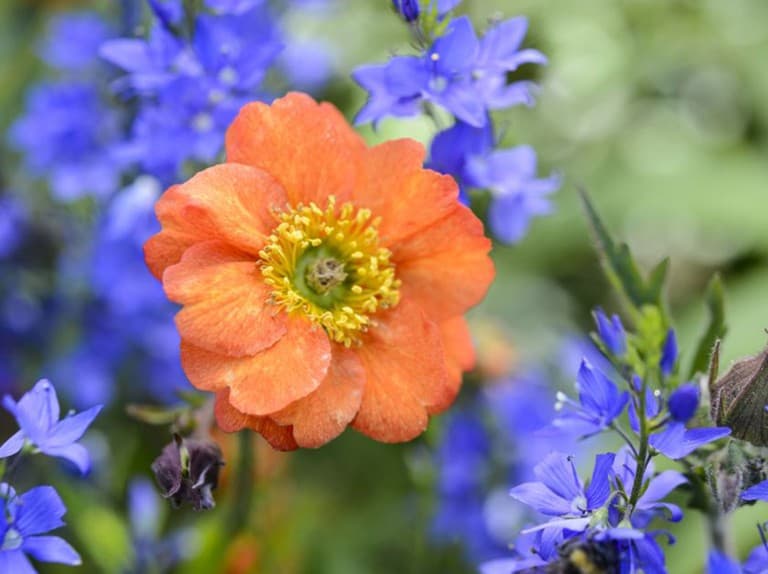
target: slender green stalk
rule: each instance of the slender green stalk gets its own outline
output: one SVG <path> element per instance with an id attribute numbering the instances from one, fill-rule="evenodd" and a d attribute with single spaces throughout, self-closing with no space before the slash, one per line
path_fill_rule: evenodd
<path id="1" fill-rule="evenodd" d="M 225 527 L 230 535 L 237 534 L 246 528 L 250 514 L 251 507 L 254 499 L 254 487 L 253 480 L 255 465 L 253 434 L 249 429 L 238 432 L 238 455 L 237 466 L 230 502 L 230 515 Z"/>
<path id="2" fill-rule="evenodd" d="M 648 421 L 646 415 L 646 398 L 647 378 L 645 378 L 639 393 L 639 408 L 638 416 L 640 427 L 640 442 L 636 459 L 636 467 L 634 479 L 629 500 L 630 514 L 634 509 L 640 496 L 644 477 L 649 458 L 649 436 Z"/>

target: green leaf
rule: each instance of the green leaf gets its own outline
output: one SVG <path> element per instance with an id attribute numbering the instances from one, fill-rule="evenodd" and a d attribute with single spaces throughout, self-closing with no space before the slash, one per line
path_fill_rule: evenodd
<path id="1" fill-rule="evenodd" d="M 578 190 L 585 209 L 588 221 L 596 241 L 606 275 L 620 295 L 635 313 L 647 306 L 656 306 L 663 312 L 663 288 L 669 264 L 667 259 L 662 260 L 651 272 L 647 281 L 642 275 L 631 254 L 629 247 L 623 243 L 617 244 L 611 236 L 593 205 L 586 191 L 580 188 Z M 668 321 L 664 318 L 665 326 Z"/>
<path id="2" fill-rule="evenodd" d="M 70 514 L 70 521 L 85 550 L 102 572 L 110 574 L 123 572 L 130 556 L 130 539 L 126 525 L 115 512 L 103 506 L 88 506 L 80 508 L 78 512 Z"/>
<path id="3" fill-rule="evenodd" d="M 174 423 L 185 410 L 185 408 L 171 407 L 173 408 L 150 405 L 129 404 L 125 407 L 128 415 L 147 424 L 156 425 L 168 425 Z"/>
<path id="4" fill-rule="evenodd" d="M 710 356 L 717 341 L 722 340 L 726 333 L 724 294 L 722 283 L 720 277 L 717 273 L 710 282 L 707 288 L 705 300 L 709 316 L 709 321 L 706 329 L 700 339 L 692 362 L 688 379 L 693 378 L 694 374 L 706 372 L 710 363 Z"/>

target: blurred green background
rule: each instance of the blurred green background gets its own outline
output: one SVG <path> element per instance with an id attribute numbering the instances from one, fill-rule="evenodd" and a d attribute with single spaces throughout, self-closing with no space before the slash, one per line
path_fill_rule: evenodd
<path id="1" fill-rule="evenodd" d="M 575 193 L 576 184 L 586 187 L 614 233 L 629 242 L 638 259 L 649 267 L 665 255 L 673 260 L 669 297 L 685 351 L 704 324 L 703 290 L 712 273 L 720 270 L 726 287 L 729 332 L 723 348 L 724 365 L 765 345 L 768 310 L 768 5 L 764 0 L 513 0 L 465 0 L 462 6 L 480 28 L 491 15 L 527 15 L 531 21 L 527 44 L 545 52 L 551 63 L 536 73 L 542 91 L 536 108 L 518 108 L 496 116 L 508 144 L 531 143 L 538 151 L 543 172 L 554 168 L 565 176 L 555 215 L 534 222 L 531 233 L 519 246 L 494 248 L 499 276 L 486 302 L 474 312 L 475 318 L 493 315 L 511 339 L 522 364 L 551 356 L 563 334 L 590 330 L 589 312 L 596 304 L 617 308 L 600 270 Z M 224 484 L 221 508 L 205 517 L 184 512 L 169 518 L 174 525 L 201 524 L 203 558 L 179 568 L 179 572 L 260 572 L 322 574 L 460 573 L 473 571 L 457 547 L 435 547 L 426 540 L 431 498 L 428 481 L 419 483 L 421 455 L 439 429 L 439 418 L 425 441 L 396 446 L 376 444 L 350 432 L 323 449 L 278 456 L 261 449 L 253 535 L 233 542 L 223 559 L 222 519 L 233 503 Z M 60 489 L 69 506 L 69 539 L 83 552 L 85 564 L 79 572 L 117 572 L 130 547 L 123 521 L 125 484 L 130 471 L 142 472 L 165 441 L 165 436 L 114 412 L 105 431 L 115 465 L 100 483 L 72 482 Z M 352 118 L 365 96 L 348 77 L 355 66 L 409 51 L 407 30 L 391 12 L 387 0 L 337 0 L 328 11 L 291 14 L 291 26 L 304 35 L 327 42 L 335 54 L 339 72 L 327 93 Z M 24 89 L 41 73 L 34 46 L 51 11 L 106 6 L 91 2 L 7 1 L 0 3 L 0 127 L 5 130 L 22 105 Z M 670 573 L 700 572 L 707 536 L 692 512 L 669 554 Z M 372 142 L 406 135 L 427 142 L 435 132 L 430 122 L 385 120 L 377 133 L 364 130 Z M 737 543 L 743 554 L 758 541 L 754 523 L 768 517 L 761 506 L 739 511 Z M 40 568 L 41 572 L 68 572 L 68 568 Z M 16 169 L 5 160 L 3 170 Z"/>

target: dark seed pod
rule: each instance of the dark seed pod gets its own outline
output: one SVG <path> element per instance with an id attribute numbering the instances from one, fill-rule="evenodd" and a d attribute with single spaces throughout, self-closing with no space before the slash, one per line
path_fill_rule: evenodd
<path id="1" fill-rule="evenodd" d="M 711 416 L 717 425 L 731 427 L 733 437 L 745 440 L 757 446 L 768 446 L 768 413 L 765 408 L 768 401 L 768 347 L 762 353 L 736 362 L 727 373 L 710 386 Z"/>
<path id="2" fill-rule="evenodd" d="M 211 441 L 190 439 L 186 440 L 174 434 L 174 441 L 164 447 L 160 456 L 156 458 L 151 467 L 164 497 L 170 499 L 174 508 L 179 508 L 184 502 L 190 503 L 194 510 L 206 510 L 216 506 L 211 492 L 217 487 L 220 468 L 224 464 L 219 446 Z"/>

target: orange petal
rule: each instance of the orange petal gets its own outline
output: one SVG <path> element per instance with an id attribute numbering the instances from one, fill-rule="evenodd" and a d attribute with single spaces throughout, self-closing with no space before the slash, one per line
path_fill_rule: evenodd
<path id="1" fill-rule="evenodd" d="M 447 365 L 451 394 L 446 394 L 444 403 L 434 405 L 430 410 L 431 414 L 443 411 L 451 405 L 461 386 L 463 372 L 470 370 L 475 364 L 475 353 L 472 339 L 467 322 L 463 317 L 459 316 L 443 322 L 439 324 Z"/>
<path id="2" fill-rule="evenodd" d="M 150 269 L 159 278 L 166 267 L 179 261 L 184 251 L 192 244 L 199 241 L 218 239 L 246 252 L 257 255 L 276 222 L 272 214 L 272 209 L 282 209 L 287 202 L 285 194 L 279 184 L 264 172 L 249 166 L 234 164 L 224 164 L 211 167 L 198 173 L 185 183 L 171 187 L 161 196 L 156 205 L 156 214 L 164 229 L 145 244 L 145 258 Z"/>
<path id="3" fill-rule="evenodd" d="M 355 203 L 370 208 L 374 213 L 382 218 L 379 227 L 379 233 L 383 243 L 388 246 L 426 227 L 450 213 L 457 206 L 458 188 L 453 178 L 423 168 L 425 153 L 424 147 L 418 142 L 408 139 L 400 139 L 385 142 L 367 150 L 364 166 L 364 179 L 354 192 Z"/>
<path id="4" fill-rule="evenodd" d="M 272 345 L 286 333 L 285 316 L 268 303 L 271 290 L 262 280 L 261 272 L 252 256 L 241 252 L 220 241 L 207 241 L 190 246 L 179 263 L 167 268 L 163 276 L 163 282 L 166 293 L 170 299 L 185 306 L 176 314 L 176 324 L 181 338 L 194 345 L 209 351 L 231 356 L 253 355 Z"/>
<path id="5" fill-rule="evenodd" d="M 340 201 L 347 200 L 356 186 L 358 169 L 365 149 L 364 141 L 355 133 L 341 114 L 330 104 L 319 104 L 305 94 L 290 93 L 268 105 L 258 102 L 245 105 L 228 130 L 226 137 L 227 161 L 251 165 L 269 172 L 285 189 L 291 204 L 315 202 L 324 208 L 330 195 L 334 195 Z"/>
<path id="6" fill-rule="evenodd" d="M 316 389 L 325 377 L 331 358 L 330 343 L 325 332 L 298 318 L 288 318 L 286 322 L 287 332 L 277 343 L 255 355 L 237 358 L 216 354 L 194 346 L 182 339 L 181 352 L 182 366 L 191 383 L 201 390 L 219 390 L 229 387 L 230 393 L 229 400 L 236 409 L 246 414 L 262 416 L 270 414 L 307 395 Z"/>
<path id="7" fill-rule="evenodd" d="M 206 239 L 213 231 L 209 228 L 198 225 L 191 221 L 185 221 L 182 214 L 186 201 L 186 197 L 178 184 L 167 189 L 155 204 L 155 213 L 162 226 L 162 230 L 147 241 L 144 246 L 145 260 L 151 272 L 156 278 L 161 279 L 164 271 L 167 267 L 176 263 L 180 260 L 183 253 L 188 247 L 196 242 Z"/>
<path id="8" fill-rule="evenodd" d="M 449 382 L 439 329 L 417 306 L 405 298 L 398 306 L 382 315 L 356 351 L 362 362 L 366 373 L 366 383 L 359 412 L 352 425 L 356 429 L 372 438 L 384 442 L 400 442 L 413 439 L 426 429 L 428 421 L 428 411 L 449 401 L 454 393 Z"/>
<path id="9" fill-rule="evenodd" d="M 299 446 L 315 448 L 321 446 L 341 434 L 356 415 L 360 406 L 365 380 L 365 372 L 361 363 L 355 352 L 340 345 L 332 345 L 332 359 L 326 376 L 321 385 L 314 392 L 290 405 L 284 409 L 270 415 L 272 419 L 281 424 L 292 424 L 294 437 Z"/>
<path id="10" fill-rule="evenodd" d="M 460 315 L 483 299 L 495 275 L 493 263 L 487 254 L 491 246 L 491 241 L 484 236 L 482 223 L 469 209 L 459 204 L 447 217 L 392 247 L 398 278 L 402 280 L 401 294 L 412 299 L 434 320 L 441 321 Z"/>
<path id="11" fill-rule="evenodd" d="M 281 426 L 268 417 L 258 417 L 246 415 L 233 407 L 229 401 L 229 390 L 224 390 L 216 393 L 214 412 L 219 427 L 226 432 L 236 432 L 246 428 L 261 434 L 268 443 L 275 449 L 285 451 L 295 450 L 298 446 L 293 437 L 292 428 L 288 426 Z"/>

